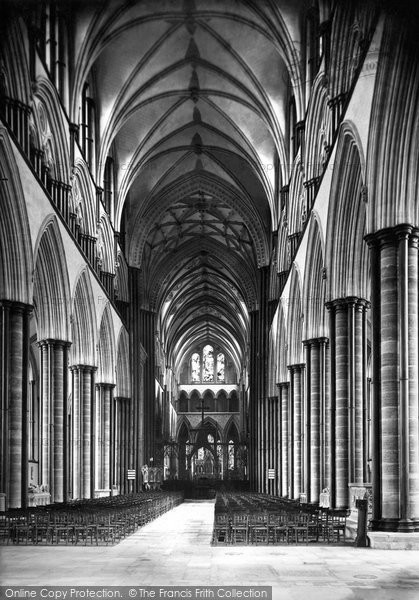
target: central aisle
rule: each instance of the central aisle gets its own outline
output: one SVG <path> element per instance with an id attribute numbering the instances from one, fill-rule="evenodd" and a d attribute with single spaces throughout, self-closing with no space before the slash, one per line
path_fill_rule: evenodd
<path id="1" fill-rule="evenodd" d="M 419 586 L 417 567 L 419 560 L 419 551 L 388 551 L 335 546 L 211 546 L 214 509 L 214 502 L 186 502 L 143 527 L 116 546 L 100 547 L 1 546 L 0 585 L 98 585 L 102 586 L 121 585 L 145 586 L 150 585 L 218 586 L 237 585 L 253 586 L 262 585 L 273 586 L 273 600 L 381 600 L 418 600 Z"/>

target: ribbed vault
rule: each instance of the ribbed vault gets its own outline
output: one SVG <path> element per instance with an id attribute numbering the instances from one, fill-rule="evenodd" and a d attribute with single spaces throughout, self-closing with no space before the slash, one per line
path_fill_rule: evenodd
<path id="1" fill-rule="evenodd" d="M 117 166 L 113 221 L 116 230 L 122 233 L 129 265 L 139 271 L 142 307 L 157 312 L 160 335 L 170 364 L 176 368 L 194 343 L 212 343 L 224 348 L 241 373 L 249 339 L 249 312 L 258 306 L 257 269 L 269 265 L 272 244 L 271 233 L 277 228 L 279 188 L 290 178 L 287 150 L 287 113 L 293 89 L 297 120 L 304 113 L 298 16 L 303 3 L 244 0 L 168 0 L 133 2 L 114 0 L 108 3 L 80 5 L 76 50 L 75 92 L 72 107 L 75 116 L 86 81 L 90 87 L 89 95 L 97 100 L 99 140 L 94 169 L 99 181 L 103 180 L 109 156 Z"/>

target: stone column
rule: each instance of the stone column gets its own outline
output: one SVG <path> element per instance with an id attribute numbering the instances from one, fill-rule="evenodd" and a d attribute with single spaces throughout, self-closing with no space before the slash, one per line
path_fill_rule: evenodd
<path id="1" fill-rule="evenodd" d="M 269 452 L 268 468 L 274 469 L 275 479 L 268 481 L 268 493 L 274 495 L 278 495 L 279 479 L 279 467 L 278 463 L 279 449 L 279 432 L 278 405 L 279 404 L 278 397 L 270 397 L 270 412 L 268 422 L 270 430 L 270 439 L 268 444 Z"/>
<path id="2" fill-rule="evenodd" d="M 133 350 L 131 358 L 133 367 L 131 380 L 132 400 L 136 412 L 131 411 L 132 415 L 138 415 L 138 411 L 142 411 L 143 431 L 142 448 L 137 445 L 136 453 L 143 457 L 144 463 L 148 462 L 150 457 L 153 457 L 155 445 L 155 411 L 156 407 L 155 388 L 155 346 L 156 312 L 149 310 L 144 298 L 144 292 L 142 282 L 142 275 L 139 269 L 129 267 L 129 281 L 130 303 L 129 308 L 130 330 L 130 346 Z"/>
<path id="3" fill-rule="evenodd" d="M 97 463 L 99 470 L 97 481 L 98 486 L 102 490 L 111 490 L 111 484 L 111 406 L 113 403 L 113 394 L 114 384 L 106 383 L 97 383 L 96 387 L 98 391 L 98 402 L 97 411 L 98 419 L 96 423 L 97 448 L 98 454 L 97 459 Z"/>
<path id="4" fill-rule="evenodd" d="M 382 230 L 366 237 L 371 250 L 373 334 L 372 465 L 373 502 L 373 529 L 385 531 L 419 531 L 419 465 L 418 384 L 418 244 L 419 230 L 409 225 L 400 225 L 392 229 Z"/>
<path id="5" fill-rule="evenodd" d="M 289 382 L 283 382 L 278 385 L 279 391 L 280 408 L 281 430 L 280 444 L 281 446 L 281 461 L 280 465 L 281 481 L 280 495 L 284 497 L 288 497 L 290 488 L 289 473 L 289 455 L 288 451 L 289 447 Z"/>
<path id="6" fill-rule="evenodd" d="M 363 465 L 365 458 L 363 454 L 363 397 L 367 375 L 363 349 L 365 329 L 363 325 L 363 314 L 370 304 L 366 301 L 355 297 L 349 297 L 334 300 L 326 305 L 331 313 L 331 333 L 332 355 L 331 373 L 332 383 L 332 420 L 331 424 L 332 468 L 332 503 L 336 508 L 349 507 L 349 483 L 363 483 Z"/>
<path id="7" fill-rule="evenodd" d="M 94 380 L 96 367 L 85 365 L 76 365 L 71 368 L 73 380 L 73 492 L 74 498 L 90 498 L 94 496 L 95 480 L 95 442 L 94 419 Z"/>
<path id="8" fill-rule="evenodd" d="M 327 338 L 315 338 L 304 342 L 306 353 L 306 379 L 307 383 L 306 396 L 307 415 L 306 422 L 306 462 L 307 466 L 306 479 L 307 502 L 318 503 L 323 483 L 322 471 L 323 467 L 323 458 L 322 453 L 324 442 L 324 425 L 325 393 L 324 382 L 325 362 L 324 349 L 327 342 Z"/>
<path id="9" fill-rule="evenodd" d="M 42 484 L 48 485 L 51 496 L 51 502 L 67 502 L 67 483 L 68 479 L 67 450 L 67 398 L 68 394 L 67 381 L 67 367 L 69 342 L 51 339 L 47 339 L 39 342 L 41 370 L 41 400 L 42 430 L 41 443 L 42 451 L 41 455 L 42 465 Z"/>
<path id="10" fill-rule="evenodd" d="M 0 446 L 0 491 L 6 494 L 6 508 L 26 507 L 27 501 L 28 473 L 28 462 L 27 433 L 29 346 L 29 321 L 32 307 L 28 305 L 4 300 L 0 302 L 0 325 L 2 350 L 0 360 L 1 411 L 0 424 L 1 437 Z"/>
<path id="11" fill-rule="evenodd" d="M 290 407 L 289 414 L 290 418 L 291 434 L 290 438 L 292 453 L 290 462 L 291 476 L 291 498 L 298 499 L 303 489 L 303 452 L 302 439 L 303 431 L 302 426 L 304 389 L 303 391 L 304 364 L 296 364 L 288 366 L 291 375 L 290 388 Z"/>

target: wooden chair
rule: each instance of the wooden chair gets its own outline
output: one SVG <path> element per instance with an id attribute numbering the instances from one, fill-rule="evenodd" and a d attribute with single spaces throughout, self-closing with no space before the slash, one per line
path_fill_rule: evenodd
<path id="1" fill-rule="evenodd" d="M 235 512 L 233 515 L 231 525 L 231 543 L 233 544 L 242 543 L 247 544 L 249 540 L 249 517 L 247 513 L 243 512 Z"/>
<path id="2" fill-rule="evenodd" d="M 268 522 L 268 543 L 273 542 L 271 543 L 275 544 L 283 542 L 289 543 L 289 530 L 287 522 L 287 516 L 283 513 L 278 512 L 276 513 L 269 513 Z"/>
<path id="3" fill-rule="evenodd" d="M 268 516 L 266 512 L 255 512 L 250 514 L 249 519 L 249 536 L 251 544 L 257 544 L 259 543 L 264 544 L 268 544 Z"/>
<path id="4" fill-rule="evenodd" d="M 213 536 L 212 542 L 216 545 L 221 544 L 230 544 L 230 515 L 227 513 L 215 513 L 214 519 Z"/>
<path id="5" fill-rule="evenodd" d="M 309 515 L 305 513 L 301 512 L 293 512 L 291 517 L 289 521 L 288 527 L 289 531 L 289 538 L 297 544 L 301 541 L 305 541 L 308 545 L 308 533 Z"/>

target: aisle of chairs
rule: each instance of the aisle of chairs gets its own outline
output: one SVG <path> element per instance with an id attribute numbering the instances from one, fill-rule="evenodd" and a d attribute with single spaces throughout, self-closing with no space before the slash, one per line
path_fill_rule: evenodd
<path id="1" fill-rule="evenodd" d="M 24 509 L 12 509 L 0 515 L 0 544 L 36 544 L 52 545 L 65 544 L 102 545 L 116 544 L 142 526 L 183 502 L 183 493 L 153 491 L 127 495 L 115 496 L 97 499 L 72 501 L 66 504 L 55 504 Z"/>
<path id="2" fill-rule="evenodd" d="M 349 510 L 335 510 L 309 506 L 298 502 L 263 494 L 250 492 L 238 493 L 220 492 L 217 496 L 215 506 L 213 536 L 212 541 L 213 545 L 226 544 L 294 544 L 314 542 L 321 543 L 345 543 L 346 518 L 349 514 Z"/>

